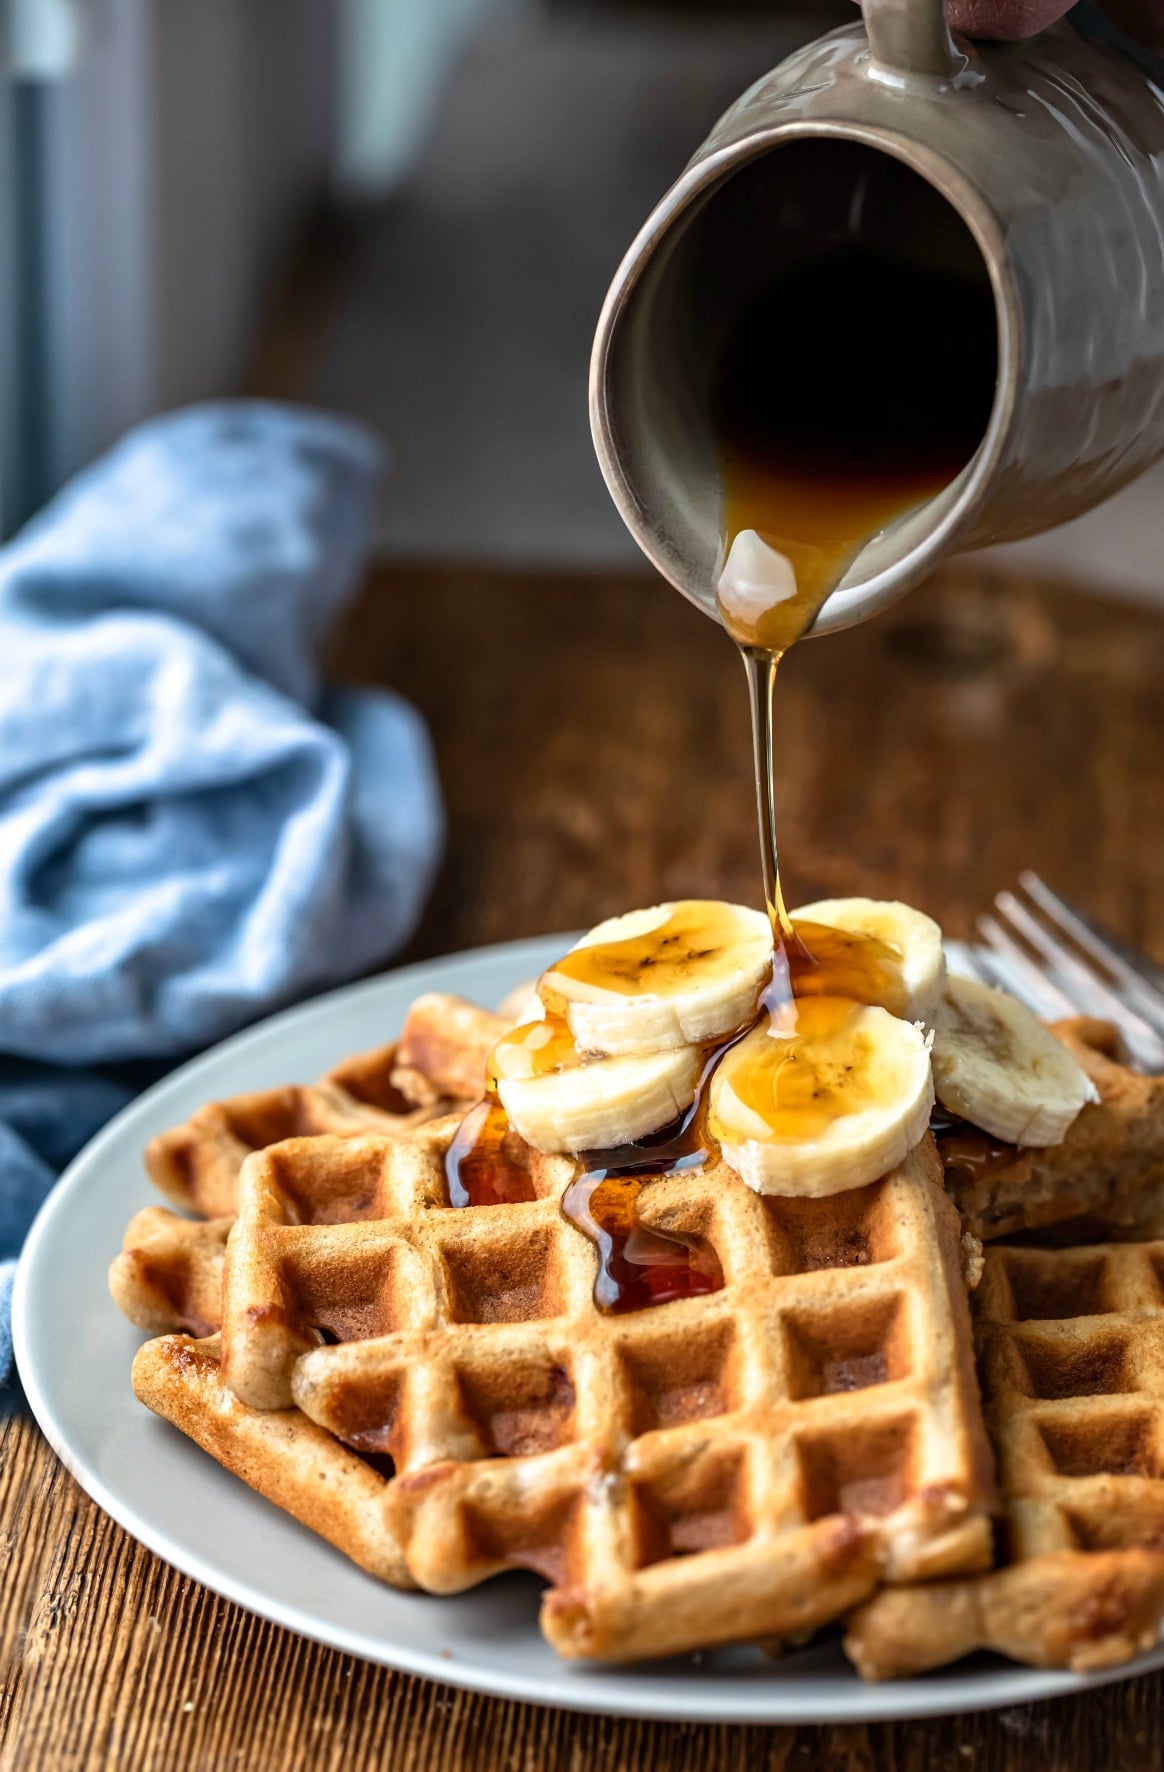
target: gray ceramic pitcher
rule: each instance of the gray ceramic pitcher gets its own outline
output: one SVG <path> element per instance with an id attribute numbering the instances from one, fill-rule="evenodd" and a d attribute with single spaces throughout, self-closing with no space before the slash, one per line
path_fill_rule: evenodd
<path id="1" fill-rule="evenodd" d="M 1025 44 L 969 44 L 950 36 L 941 0 L 864 0 L 864 19 L 808 46 L 762 78 L 729 109 L 645 224 L 617 272 L 600 316 L 591 368 L 591 419 L 600 465 L 623 518 L 648 557 L 677 588 L 713 616 L 720 545 L 720 482 L 709 410 L 712 351 L 734 307 L 786 264 L 842 235 L 871 180 L 879 195 L 866 221 L 878 249 L 941 265 L 969 257 L 965 272 L 989 277 L 997 324 L 997 375 L 990 419 L 977 452 L 948 488 L 868 541 L 815 621 L 814 633 L 847 626 L 897 598 L 947 553 L 1028 535 L 1079 514 L 1118 489 L 1164 453 L 1164 95 L 1131 60 L 1062 22 Z M 741 220 L 744 184 L 763 180 L 770 224 L 759 234 Z"/>

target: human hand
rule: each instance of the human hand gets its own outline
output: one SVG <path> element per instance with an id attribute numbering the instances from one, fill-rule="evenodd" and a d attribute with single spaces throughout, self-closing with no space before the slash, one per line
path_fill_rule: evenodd
<path id="1" fill-rule="evenodd" d="M 947 12 L 951 28 L 965 36 L 998 40 L 1016 40 L 1032 36 L 1069 11 L 1074 0 L 947 0 Z M 1130 34 L 1152 47 L 1164 47 L 1164 0 L 1105 0 L 1104 10 Z"/>
<path id="2" fill-rule="evenodd" d="M 1014 40 L 1030 37 L 1043 29 L 1069 10 L 1073 0 L 947 0 L 947 13 L 951 27 L 962 35 L 999 40 Z"/>

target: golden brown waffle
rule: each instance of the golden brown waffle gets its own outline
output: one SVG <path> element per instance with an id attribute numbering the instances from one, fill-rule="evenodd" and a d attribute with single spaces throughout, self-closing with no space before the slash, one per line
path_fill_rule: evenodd
<path id="1" fill-rule="evenodd" d="M 1083 1017 L 1053 1023 L 1052 1031 L 1068 1047 L 1095 1084 L 1101 1099 L 1084 1107 L 1060 1144 L 1044 1148 L 992 1147 L 988 1136 L 970 1131 L 966 1139 L 940 1142 L 946 1162 L 946 1186 L 968 1229 L 984 1242 L 1083 1216 L 1104 1220 L 1134 1214 L 1134 1203 L 1141 1192 L 1154 1194 L 1164 1189 L 1164 1078 L 1143 1076 L 1119 1062 L 1119 1036 L 1112 1024 Z M 983 1160 L 972 1174 L 969 1166 L 950 1157 L 959 1148 L 973 1152 L 977 1143 Z"/>
<path id="2" fill-rule="evenodd" d="M 223 1385 L 220 1374 L 218 1338 L 196 1341 L 180 1336 L 165 1336 L 143 1345 L 134 1361 L 132 1379 L 135 1393 L 144 1404 L 184 1432 L 253 1489 L 341 1549 L 362 1568 L 396 1587 L 414 1586 L 385 1516 L 384 1500 L 389 1479 L 377 1465 L 346 1448 L 294 1409 L 260 1413 L 241 1404 Z"/>
<path id="3" fill-rule="evenodd" d="M 638 1202 L 643 1224 L 707 1240 L 723 1268 L 723 1290 L 621 1315 L 595 1308 L 596 1251 L 558 1208 L 572 1164 L 532 1158 L 535 1201 L 456 1210 L 444 1206 L 443 1156 L 456 1122 L 446 1120 L 395 1138 L 293 1140 L 250 1158 L 242 1172 L 240 1214 L 228 1248 L 224 1302 L 224 1378 L 252 1406 L 297 1405 L 352 1447 L 390 1456 L 398 1473 L 385 1502 L 415 1579 L 435 1592 L 455 1592 L 509 1567 L 531 1567 L 553 1583 L 542 1607 L 543 1630 L 562 1654 L 625 1660 L 762 1636 L 802 1636 L 854 1604 L 881 1579 L 902 1580 L 986 1565 L 990 1555 L 991 1477 L 973 1370 L 956 1216 L 940 1188 L 937 1156 L 928 1138 L 896 1173 L 873 1186 L 824 1200 L 761 1200 L 720 1163 L 652 1182 Z"/>
<path id="4" fill-rule="evenodd" d="M 400 1041 L 345 1060 L 315 1085 L 295 1085 L 244 1094 L 203 1106 L 185 1124 L 161 1134 L 147 1145 L 144 1162 L 159 1191 L 175 1204 L 209 1218 L 232 1216 L 236 1209 L 238 1172 L 250 1152 L 291 1137 L 385 1133 L 417 1124 L 460 1103 L 468 1104 L 483 1094 L 486 1061 L 494 1045 L 509 1024 L 506 1020 L 455 996 L 433 993 L 419 997 L 410 1009 Z"/>
<path id="5" fill-rule="evenodd" d="M 988 1424 L 997 1453 L 1005 1513 L 1008 1566 L 984 1578 L 879 1594 L 852 1619 L 845 1646 L 865 1677 L 883 1678 L 940 1665 L 979 1648 L 993 1648 L 1022 1661 L 1084 1670 L 1125 1659 L 1156 1642 L 1164 1600 L 1164 1241 L 1055 1250 L 997 1247 L 986 1252 L 984 1278 L 973 1303 Z"/>
<path id="6" fill-rule="evenodd" d="M 160 1136 L 147 1148 L 147 1166 L 160 1189 L 187 1209 L 210 1214 L 209 1223 L 193 1222 L 157 1206 L 135 1214 L 109 1272 L 109 1289 L 118 1306 L 133 1323 L 156 1334 L 172 1329 L 206 1337 L 220 1328 L 222 1256 L 237 1203 L 237 1174 L 250 1151 L 289 1136 L 314 1135 L 353 1136 L 360 1132 L 406 1130 L 452 1108 L 461 1114 L 483 1092 L 486 1057 L 508 1021 L 454 996 L 428 993 L 411 1006 L 400 1042 L 345 1061 L 316 1087 L 296 1086 L 244 1095 L 203 1107 L 185 1124 Z"/>
<path id="7" fill-rule="evenodd" d="M 197 1222 L 182 1218 L 162 1207 L 147 1207 L 135 1215 L 126 1230 L 123 1249 L 109 1269 L 109 1289 L 115 1302 L 131 1322 L 155 1335 L 179 1329 L 197 1337 L 211 1336 L 220 1329 L 223 1258 L 232 1217 Z"/>

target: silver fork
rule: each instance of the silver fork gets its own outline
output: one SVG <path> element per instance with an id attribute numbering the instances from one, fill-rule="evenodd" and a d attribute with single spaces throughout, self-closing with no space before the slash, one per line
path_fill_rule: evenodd
<path id="1" fill-rule="evenodd" d="M 985 913 L 976 920 L 985 945 L 966 946 L 960 958 L 988 983 L 1000 984 L 1022 998 L 1040 1015 L 1050 1019 L 1081 1014 L 1099 1016 L 1116 1024 L 1133 1063 L 1147 1072 L 1164 1073 L 1164 979 L 1149 959 L 1116 941 L 1049 888 L 1033 871 L 1025 870 L 1018 879 L 1022 895 L 1006 890 L 994 896 L 995 914 Z"/>

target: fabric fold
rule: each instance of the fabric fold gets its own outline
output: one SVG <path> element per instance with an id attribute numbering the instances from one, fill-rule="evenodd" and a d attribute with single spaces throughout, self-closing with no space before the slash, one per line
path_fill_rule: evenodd
<path id="1" fill-rule="evenodd" d="M 367 555 L 384 449 L 361 425 L 309 411 L 244 401 L 196 408 L 146 424 L 64 491 L 0 556 L 0 1056 L 94 1067 L 137 1058 L 172 1059 L 210 1043 L 272 1009 L 368 970 L 409 936 L 426 898 L 443 841 L 442 813 L 428 734 L 415 709 L 386 690 L 323 691 L 314 655 L 322 631 L 352 593 Z M 0 1257 L 11 1256 L 27 1203 L 92 1128 L 60 1078 L 51 1109 L 62 1134 L 48 1158 L 4 1117 L 4 1057 L 0 1062 Z"/>

